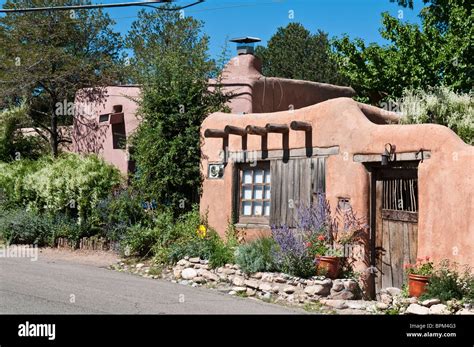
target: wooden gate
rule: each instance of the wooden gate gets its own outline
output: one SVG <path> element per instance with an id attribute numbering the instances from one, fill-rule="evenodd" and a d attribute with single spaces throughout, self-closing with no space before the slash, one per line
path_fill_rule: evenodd
<path id="1" fill-rule="evenodd" d="M 376 281 L 376 292 L 378 293 L 382 288 L 393 287 L 401 288 L 405 282 L 406 278 L 404 264 L 416 262 L 417 253 L 418 217 L 418 183 L 416 170 L 397 170 L 383 169 L 379 172 L 376 187 L 376 229 L 377 267 L 378 273 Z"/>

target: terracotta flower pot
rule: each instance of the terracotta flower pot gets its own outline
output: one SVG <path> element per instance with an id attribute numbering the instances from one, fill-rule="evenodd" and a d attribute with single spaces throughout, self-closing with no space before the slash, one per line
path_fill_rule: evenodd
<path id="1" fill-rule="evenodd" d="M 426 291 L 426 287 L 429 282 L 430 278 L 430 276 L 418 275 L 413 274 L 409 274 L 408 276 L 408 280 L 409 292 L 410 297 L 419 297 Z"/>
<path id="2" fill-rule="evenodd" d="M 318 256 L 316 257 L 317 261 L 317 272 L 321 272 L 322 269 L 325 273 L 326 277 L 333 279 L 335 279 L 339 276 L 341 268 L 341 257 L 331 256 Z"/>

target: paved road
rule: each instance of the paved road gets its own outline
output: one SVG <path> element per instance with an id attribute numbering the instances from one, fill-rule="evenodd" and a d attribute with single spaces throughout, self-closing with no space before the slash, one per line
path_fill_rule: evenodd
<path id="1" fill-rule="evenodd" d="M 129 274 L 74 262 L 40 257 L 36 262 L 23 258 L 0 258 L 0 313 L 29 314 L 66 314 L 70 313 L 81 314 L 257 314 L 280 314 L 303 313 L 305 312 L 288 308 L 251 299 L 235 297 L 212 290 L 181 285 L 162 280 L 148 279 Z"/>

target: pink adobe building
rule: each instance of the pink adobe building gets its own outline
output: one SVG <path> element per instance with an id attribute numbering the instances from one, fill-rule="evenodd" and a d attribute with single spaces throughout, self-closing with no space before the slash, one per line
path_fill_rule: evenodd
<path id="1" fill-rule="evenodd" d="M 352 100 L 355 93 L 351 88 L 312 82 L 262 76 L 260 61 L 248 50 L 244 50 L 226 66 L 222 82 L 225 91 L 233 95 L 229 103 L 232 113 L 213 113 L 204 120 L 201 130 L 203 192 L 200 203 L 201 212 L 208 213 L 209 224 L 223 236 L 230 220 L 251 239 L 270 234 L 270 225 L 285 224 L 294 228 L 297 207 L 313 203 L 320 192 L 324 192 L 333 209 L 351 206 L 358 215 L 365 218 L 369 225 L 366 241 L 355 253 L 358 269 L 366 273 L 367 287 L 372 294 L 386 287 L 401 287 L 404 280 L 403 263 L 414 263 L 417 257 L 430 256 L 436 261 L 447 258 L 462 264 L 474 266 L 473 185 L 474 147 L 466 144 L 447 127 L 432 124 L 414 125 L 400 125 L 398 115 Z M 78 105 L 87 111 L 74 124 L 74 150 L 83 153 L 95 152 L 125 173 L 134 168 L 127 155 L 126 140 L 140 123 L 136 116 L 137 106 L 133 99 L 139 98 L 140 88 L 135 86 L 107 87 L 108 97 L 99 105 Z"/>

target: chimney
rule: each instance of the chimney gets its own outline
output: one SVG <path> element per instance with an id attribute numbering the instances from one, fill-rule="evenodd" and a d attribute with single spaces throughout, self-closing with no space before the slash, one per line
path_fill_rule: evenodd
<path id="1" fill-rule="evenodd" d="M 254 46 L 255 42 L 259 42 L 262 40 L 261 39 L 254 37 L 243 37 L 239 38 L 231 39 L 230 42 L 233 42 L 237 44 L 237 51 L 238 55 L 250 54 L 253 55 L 254 53 Z"/>

